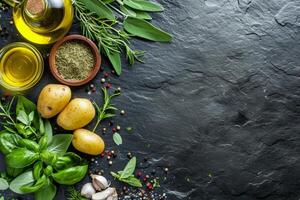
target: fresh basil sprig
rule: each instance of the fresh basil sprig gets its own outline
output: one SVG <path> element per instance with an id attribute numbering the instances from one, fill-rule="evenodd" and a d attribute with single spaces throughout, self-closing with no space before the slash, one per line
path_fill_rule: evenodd
<path id="1" fill-rule="evenodd" d="M 11 111 L 13 104 L 13 100 L 7 105 L 0 104 L 0 116 L 5 116 L 4 125 L 4 130 L 0 131 L 0 151 L 4 156 L 7 168 L 6 175 L 10 178 L 7 180 L 12 180 L 9 187 L 12 191 L 20 194 L 35 193 L 35 200 L 51 200 L 55 197 L 56 191 L 56 187 L 52 181 L 65 185 L 72 185 L 82 180 L 86 175 L 88 168 L 87 163 L 79 156 L 71 152 L 67 152 L 72 139 L 72 134 L 61 134 L 53 135 L 52 127 L 49 121 L 41 118 L 38 114 L 34 103 L 20 95 L 17 102 L 15 116 Z M 0 189 L 8 189 L 4 179 L 0 179 Z M 21 125 L 23 127 L 17 127 Z"/>
<path id="2" fill-rule="evenodd" d="M 127 164 L 124 169 L 123 171 L 120 171 L 116 173 L 115 172 L 111 172 L 111 175 L 116 179 L 121 182 L 123 182 L 135 187 L 142 187 L 142 185 L 141 181 L 134 176 L 134 172 L 136 167 L 136 157 L 133 157 Z"/>

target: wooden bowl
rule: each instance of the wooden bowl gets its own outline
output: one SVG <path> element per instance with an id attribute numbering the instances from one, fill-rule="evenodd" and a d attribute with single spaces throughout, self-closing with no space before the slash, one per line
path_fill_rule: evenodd
<path id="1" fill-rule="evenodd" d="M 100 68 L 101 62 L 101 57 L 99 51 L 99 50 L 95 44 L 89 39 L 81 35 L 70 35 L 65 37 L 59 41 L 55 43 L 51 50 L 49 58 L 49 63 L 51 72 L 56 79 L 60 82 L 66 85 L 71 86 L 80 86 L 85 84 L 91 81 L 97 74 Z M 91 48 L 94 58 L 95 61 L 93 69 L 90 73 L 85 79 L 81 80 L 71 80 L 65 79 L 60 75 L 56 66 L 56 53 L 60 46 L 66 42 L 70 42 L 71 41 L 77 41 L 82 42 Z"/>

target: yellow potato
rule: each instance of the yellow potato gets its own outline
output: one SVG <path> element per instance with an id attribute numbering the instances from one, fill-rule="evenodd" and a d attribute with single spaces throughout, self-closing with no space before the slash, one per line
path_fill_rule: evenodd
<path id="1" fill-rule="evenodd" d="M 94 133 L 88 130 L 84 129 L 79 129 L 74 131 L 73 136 L 72 143 L 75 148 L 76 149 L 81 152 L 91 155 L 97 155 L 101 154 L 104 150 L 105 148 L 105 144 L 101 137 Z"/>
<path id="2" fill-rule="evenodd" d="M 45 118 L 50 118 L 56 115 L 64 109 L 65 107 L 69 102 L 71 98 L 71 90 L 68 86 L 64 85 L 56 84 L 47 84 L 42 90 L 39 95 L 38 100 L 37 107 L 38 111 L 44 119 Z"/>
<path id="3" fill-rule="evenodd" d="M 76 98 L 70 101 L 70 102 L 58 116 L 57 119 L 57 123 L 58 125 L 66 130 L 75 130 L 81 128 L 85 126 L 91 122 L 95 116 L 95 109 L 93 105 L 90 100 L 82 98 Z"/>

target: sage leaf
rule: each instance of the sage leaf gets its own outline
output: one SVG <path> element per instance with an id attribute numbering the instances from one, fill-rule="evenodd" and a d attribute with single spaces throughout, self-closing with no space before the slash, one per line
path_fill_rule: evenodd
<path id="1" fill-rule="evenodd" d="M 152 18 L 147 12 L 136 10 L 134 10 L 129 7 L 124 5 L 120 5 L 120 10 L 125 14 L 129 16 L 130 16 L 142 19 L 151 20 Z"/>
<path id="2" fill-rule="evenodd" d="M 122 144 L 122 138 L 120 134 L 116 132 L 116 133 L 113 134 L 113 139 L 115 143 L 115 144 L 120 145 Z"/>
<path id="3" fill-rule="evenodd" d="M 139 19 L 135 17 L 128 16 L 124 21 L 124 29 L 129 33 L 135 36 L 136 36 L 153 41 L 164 42 L 169 42 L 172 40 L 172 36 L 168 33 L 156 27 L 150 23 L 142 19 Z"/>
<path id="4" fill-rule="evenodd" d="M 125 179 L 122 179 L 122 181 L 132 186 L 137 187 L 142 187 L 142 185 L 141 181 L 133 176 L 131 176 Z"/>
<path id="5" fill-rule="evenodd" d="M 35 162 L 39 157 L 39 155 L 25 148 L 18 148 L 14 150 L 5 157 L 5 159 L 7 166 L 14 168 L 23 168 L 29 166 Z"/>
<path id="6" fill-rule="evenodd" d="M 109 59 L 114 69 L 117 74 L 118 75 L 120 76 L 122 72 L 121 67 L 121 62 L 120 53 L 118 52 L 112 52 L 108 50 L 105 48 L 104 47 L 107 56 Z"/>
<path id="7" fill-rule="evenodd" d="M 62 154 L 66 153 L 71 143 L 72 139 L 72 134 L 60 134 L 53 136 L 52 141 L 48 147 L 47 146 L 47 151 L 57 153 Z"/>
<path id="8" fill-rule="evenodd" d="M 111 9 L 107 6 L 101 1 L 93 0 L 77 0 L 84 4 L 87 9 L 95 13 L 101 18 L 106 18 L 110 20 L 115 20 L 115 17 Z"/>
<path id="9" fill-rule="evenodd" d="M 20 175 L 13 180 L 10 184 L 9 189 L 18 194 L 25 194 L 22 190 L 21 192 L 21 187 L 25 185 L 31 184 L 35 181 L 33 175 L 32 171 L 29 171 L 25 172 Z"/>
<path id="10" fill-rule="evenodd" d="M 7 190 L 9 188 L 9 184 L 8 184 L 7 180 L 6 180 L 2 178 L 0 178 L 0 191 L 3 190 Z"/>
<path id="11" fill-rule="evenodd" d="M 53 130 L 50 122 L 48 121 L 50 120 L 45 120 L 44 127 L 45 125 L 45 135 L 46 135 L 48 140 L 48 144 L 50 144 L 52 142 L 53 136 Z"/>
<path id="12" fill-rule="evenodd" d="M 57 188 L 56 190 L 56 186 L 53 183 L 49 182 L 47 182 L 49 183 L 36 192 L 35 193 L 35 200 L 53 200 L 56 194 Z"/>
<path id="13" fill-rule="evenodd" d="M 134 173 L 136 166 L 136 157 L 133 157 L 127 164 L 124 169 L 120 177 L 120 179 L 125 179 L 129 177 Z"/>
<path id="14" fill-rule="evenodd" d="M 160 12 L 164 10 L 163 6 L 157 3 L 152 2 L 144 0 L 123 0 L 124 4 L 134 9 L 139 10 L 153 12 Z"/>

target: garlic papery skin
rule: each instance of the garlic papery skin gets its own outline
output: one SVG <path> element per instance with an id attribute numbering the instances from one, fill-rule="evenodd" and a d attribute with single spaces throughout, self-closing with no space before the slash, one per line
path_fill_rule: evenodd
<path id="1" fill-rule="evenodd" d="M 108 198 L 116 193 L 116 189 L 111 187 L 107 188 L 106 190 L 96 193 L 92 195 L 92 200 L 107 200 L 107 198 Z"/>
<path id="2" fill-rule="evenodd" d="M 106 178 L 100 175 L 91 175 L 92 181 L 92 183 L 95 189 L 98 191 L 104 190 L 109 187 L 109 184 Z"/>
<path id="3" fill-rule="evenodd" d="M 81 190 L 81 196 L 85 197 L 86 198 L 91 199 L 93 194 L 97 193 L 96 192 L 96 190 L 94 188 L 92 183 L 87 183 L 84 185 L 83 186 Z"/>

